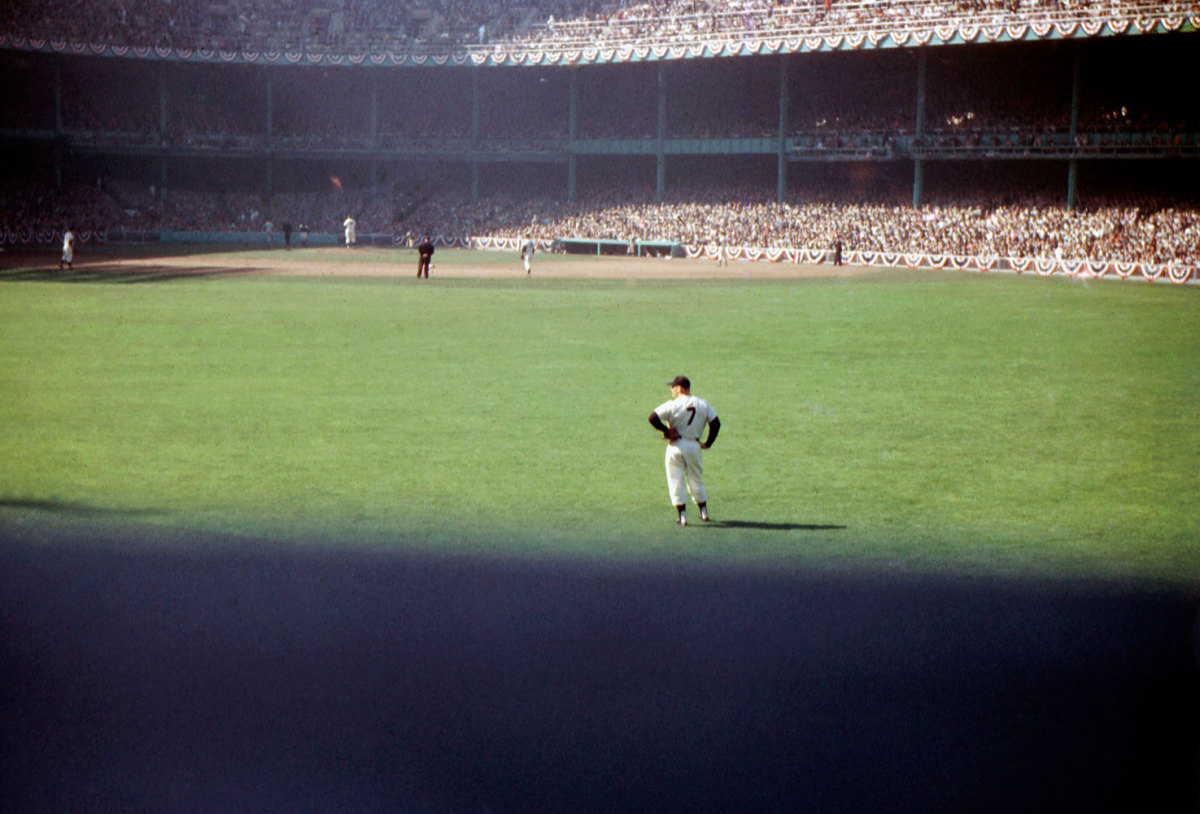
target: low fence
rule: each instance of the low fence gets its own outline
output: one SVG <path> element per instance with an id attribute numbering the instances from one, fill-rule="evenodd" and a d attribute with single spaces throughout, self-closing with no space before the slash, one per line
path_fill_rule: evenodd
<path id="1" fill-rule="evenodd" d="M 556 239 L 551 245 L 551 250 L 569 254 L 587 254 L 617 256 L 656 257 L 685 257 L 685 249 L 681 244 L 667 241 L 620 240 L 571 237 Z"/>
<path id="2" fill-rule="evenodd" d="M 1112 277 L 1122 279 L 1166 280 L 1178 284 L 1200 281 L 1200 267 L 1194 264 L 1155 264 L 1136 262 L 1081 260 L 1039 257 L 1014 258 L 993 256 L 963 256 L 871 251 L 845 250 L 842 257 L 843 264 L 884 268 L 947 269 L 964 271 L 1030 273 L 1042 276 L 1063 275 L 1074 278 L 1089 278 Z M 814 264 L 833 263 L 833 249 L 754 248 L 701 246 L 688 248 L 686 256 L 691 259 L 710 259 L 714 261 L 781 262 Z"/>

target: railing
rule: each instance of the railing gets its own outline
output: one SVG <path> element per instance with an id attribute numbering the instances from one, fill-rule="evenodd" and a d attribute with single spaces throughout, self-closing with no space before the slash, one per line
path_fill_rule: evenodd
<path id="1" fill-rule="evenodd" d="M 870 160 L 973 158 L 1200 158 L 1200 132 L 1178 132 L 1163 128 L 1126 132 L 1081 129 L 1074 137 L 1064 132 L 1049 132 L 1036 128 L 989 130 L 927 130 L 919 137 L 909 130 L 892 131 L 868 130 L 829 132 L 794 132 L 786 136 L 784 150 L 791 160 Z M 629 155 L 654 149 L 656 138 L 583 137 L 572 140 L 559 135 L 540 139 L 505 137 L 477 139 L 383 133 L 375 145 L 368 136 L 267 137 L 232 134 L 201 134 L 169 139 L 152 132 L 109 133 L 105 131 L 0 129 L 0 140 L 61 141 L 76 150 L 137 152 L 151 155 L 271 153 L 279 157 L 329 152 L 379 156 L 392 153 L 471 154 L 479 156 L 597 154 Z M 764 150 L 744 148 L 747 143 L 778 143 L 774 138 L 671 136 L 666 140 L 671 146 L 691 141 L 704 153 L 737 154 L 760 153 Z"/>
<path id="2" fill-rule="evenodd" d="M 920 138 L 902 139 L 901 150 L 912 158 L 998 158 L 1046 158 L 1069 159 L 1075 158 L 1200 157 L 1200 134 L 1159 131 L 1122 133 L 1082 130 L 1073 137 L 1066 133 L 1048 133 L 1035 130 L 954 133 L 946 131 L 927 133 Z"/>

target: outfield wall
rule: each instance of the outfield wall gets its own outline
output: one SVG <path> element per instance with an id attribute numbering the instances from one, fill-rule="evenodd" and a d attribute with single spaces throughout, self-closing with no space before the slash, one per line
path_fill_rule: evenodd
<path id="1" fill-rule="evenodd" d="M 1081 279 L 1092 279 L 1104 277 L 1185 283 L 1200 283 L 1200 268 L 1186 265 L 1135 263 L 1113 261 L 1075 260 L 1062 258 L 932 255 L 912 253 L 845 250 L 842 262 L 847 265 L 898 268 L 991 272 L 996 271 L 1043 276 L 1061 275 Z M 809 264 L 832 263 L 832 249 L 793 249 L 702 246 L 688 248 L 686 256 L 691 259 L 724 260 L 728 262 L 785 262 Z"/>

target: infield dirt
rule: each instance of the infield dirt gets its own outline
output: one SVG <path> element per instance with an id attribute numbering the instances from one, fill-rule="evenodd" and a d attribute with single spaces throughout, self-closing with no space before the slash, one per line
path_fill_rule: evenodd
<path id="1" fill-rule="evenodd" d="M 416 254 L 411 250 L 323 248 L 267 251 L 258 250 L 190 253 L 153 252 L 150 247 L 140 247 L 136 253 L 109 247 L 85 248 L 79 252 L 72 270 L 62 270 L 62 275 L 127 276 L 142 273 L 153 275 L 261 274 L 307 276 L 390 277 L 415 276 Z M 684 259 L 540 255 L 534 260 L 532 276 L 538 279 L 770 279 L 849 277 L 879 271 L 870 267 L 824 264 L 809 264 L 736 261 L 723 265 L 708 259 Z M 489 259 L 467 263 L 434 260 L 430 279 L 525 278 L 524 268 L 514 252 L 479 252 L 494 255 L 494 263 Z M 47 251 L 4 251 L 0 253 L 0 266 L 11 279 L 17 273 L 45 279 L 59 272 L 57 254 Z M 349 258 L 347 254 L 361 258 L 361 263 Z"/>

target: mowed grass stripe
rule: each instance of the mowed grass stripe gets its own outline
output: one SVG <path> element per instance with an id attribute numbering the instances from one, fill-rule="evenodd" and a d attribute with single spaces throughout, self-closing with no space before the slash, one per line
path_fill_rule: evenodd
<path id="1" fill-rule="evenodd" d="M 850 280 L 793 282 L 455 281 L 217 278 L 128 286 L 9 283 L 0 288 L 4 441 L 0 447 L 1 498 L 18 510 L 34 501 L 93 507 L 125 522 L 241 532 L 259 537 L 491 553 L 828 567 L 1193 579 L 1200 575 L 1195 479 L 1200 443 L 1193 407 L 1200 376 L 1195 288 L 958 274 L 897 274 Z M 714 515 L 734 525 L 678 531 L 669 520 L 660 445 L 644 418 L 667 395 L 665 381 L 682 371 L 717 408 L 724 424 L 721 440 L 706 458 Z"/>

